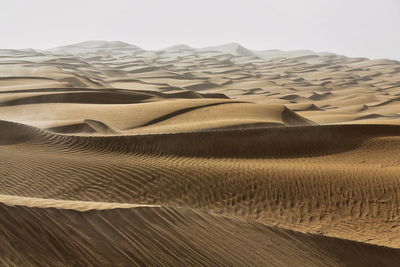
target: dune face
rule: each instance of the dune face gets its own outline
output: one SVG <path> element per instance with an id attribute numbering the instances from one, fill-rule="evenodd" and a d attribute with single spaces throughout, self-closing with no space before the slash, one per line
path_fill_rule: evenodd
<path id="1" fill-rule="evenodd" d="M 123 42 L 91 41 L 47 50 L 0 50 L 0 266 L 103 266 L 162 265 L 353 266 L 396 266 L 400 261 L 400 97 L 400 63 L 392 60 L 370 60 L 309 51 L 253 51 L 234 43 L 200 49 L 179 45 L 156 51 L 148 51 Z"/>

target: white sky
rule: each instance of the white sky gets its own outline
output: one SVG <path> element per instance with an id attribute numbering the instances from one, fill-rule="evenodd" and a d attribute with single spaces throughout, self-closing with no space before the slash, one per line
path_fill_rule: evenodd
<path id="1" fill-rule="evenodd" d="M 291 50 L 304 49 L 333 52 L 350 56 L 361 56 L 373 58 L 391 58 L 400 60 L 400 0 L 215 0 L 40 0 L 0 0 L 0 48 L 47 48 L 90 40 L 117 40 L 129 42 L 146 49 L 157 49 L 176 44 L 186 44 L 196 47 L 201 47 L 232 42 L 237 42 L 248 48 L 257 50 L 272 49 Z"/>

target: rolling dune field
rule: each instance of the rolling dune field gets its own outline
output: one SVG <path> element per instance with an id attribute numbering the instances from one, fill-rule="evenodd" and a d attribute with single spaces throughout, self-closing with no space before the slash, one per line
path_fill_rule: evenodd
<path id="1" fill-rule="evenodd" d="M 350 58 L 330 53 L 317 53 L 310 51 L 253 51 L 234 43 L 213 47 L 197 48 L 181 45 L 151 52 L 123 42 L 90 41 L 47 50 L 0 50 L 0 265 L 9 266 L 194 266 L 396 266 L 400 261 L 400 62 L 384 59 Z"/>

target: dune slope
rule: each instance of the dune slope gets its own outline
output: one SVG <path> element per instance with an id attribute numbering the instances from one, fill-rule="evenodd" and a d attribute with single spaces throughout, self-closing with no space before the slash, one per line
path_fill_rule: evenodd
<path id="1" fill-rule="evenodd" d="M 261 224 L 178 208 L 154 207 L 119 208 L 108 210 L 93 210 L 80 212 L 70 209 L 40 208 L 20 206 L 13 207 L 0 204 L 1 236 L 0 240 L 2 255 L 0 262 L 5 265 L 12 264 L 27 264 L 45 266 L 52 266 L 61 264 L 93 266 L 104 265 L 183 265 L 263 265 L 284 266 L 302 264 L 309 266 L 334 265 L 338 264 L 372 266 L 379 264 L 391 265 L 397 263 L 400 258 L 400 250 L 363 244 L 351 241 L 305 234 L 268 227 Z M 53 205 L 59 201 L 54 201 Z"/>

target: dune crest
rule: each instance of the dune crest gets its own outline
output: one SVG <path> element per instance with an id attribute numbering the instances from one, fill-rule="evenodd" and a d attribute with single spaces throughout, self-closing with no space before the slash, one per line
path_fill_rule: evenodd
<path id="1" fill-rule="evenodd" d="M 46 199 L 25 197 L 9 195 L 4 195 L 0 194 L 0 203 L 9 206 L 16 206 L 36 208 L 51 208 L 80 211 L 97 210 L 122 209 L 141 207 L 161 207 L 157 205 L 143 205 L 123 203 L 96 202 L 84 201 L 72 201 L 66 200 Z"/>

